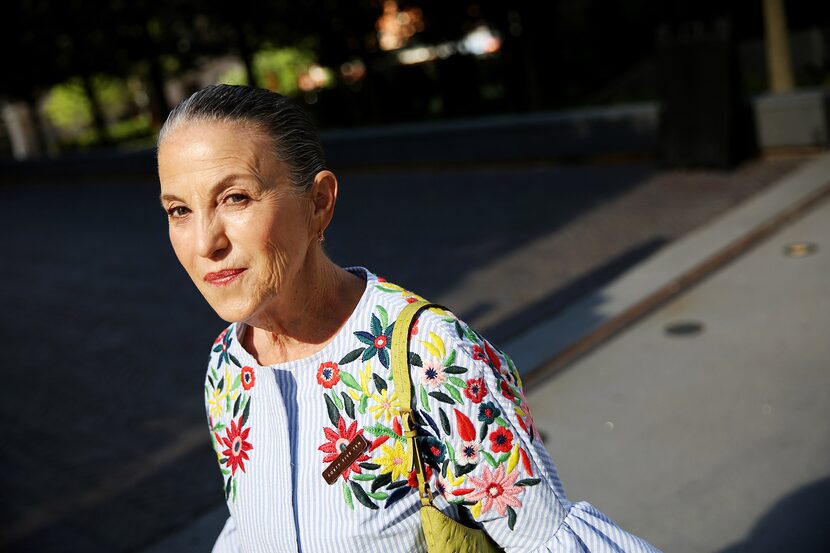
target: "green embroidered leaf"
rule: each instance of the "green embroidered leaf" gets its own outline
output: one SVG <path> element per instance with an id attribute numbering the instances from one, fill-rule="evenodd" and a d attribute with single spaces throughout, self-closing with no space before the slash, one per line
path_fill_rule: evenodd
<path id="1" fill-rule="evenodd" d="M 324 395 L 326 403 L 329 418 L 333 425 L 337 428 L 340 416 L 337 408 L 331 399 L 328 395 Z"/>
<path id="2" fill-rule="evenodd" d="M 511 506 L 507 506 L 506 508 L 508 516 L 508 525 L 511 531 L 512 530 L 513 530 L 515 525 L 517 516 L 515 511 Z"/>
<path id="3" fill-rule="evenodd" d="M 426 412 L 431 412 L 429 405 L 428 397 L 425 388 L 421 385 L 419 385 L 419 389 L 421 405 Z"/>
<path id="4" fill-rule="evenodd" d="M 232 472 L 228 469 L 220 467 L 220 472 L 225 476 L 229 476 L 231 473 Z"/>
<path id="5" fill-rule="evenodd" d="M 223 389 L 224 385 L 225 382 L 224 377 L 222 377 L 219 382 L 217 386 L 217 389 L 220 393 Z"/>
<path id="6" fill-rule="evenodd" d="M 448 357 L 444 360 L 443 365 L 445 367 L 447 367 L 452 366 L 456 359 L 456 351 L 454 348 L 450 353 Z"/>
<path id="7" fill-rule="evenodd" d="M 237 491 L 236 481 L 237 480 L 233 479 L 232 494 L 232 501 L 234 502 L 236 501 Z"/>
<path id="8" fill-rule="evenodd" d="M 496 424 L 502 427 L 503 427 L 507 428 L 509 425 L 507 421 L 503 418 L 499 417 L 495 419 Z"/>
<path id="9" fill-rule="evenodd" d="M 536 485 L 540 483 L 540 479 L 538 478 L 525 478 L 527 479 L 523 479 L 516 481 L 514 485 L 519 486 L 531 486 Z"/>
<path id="10" fill-rule="evenodd" d="M 380 466 L 380 465 L 374 463 L 366 462 L 362 462 L 358 465 L 362 468 L 368 470 L 375 470 L 381 467 Z"/>
<path id="11" fill-rule="evenodd" d="M 352 494 L 347 484 L 343 481 L 342 487 L 345 501 L 347 505 L 350 509 L 354 510 L 354 507 L 352 498 Z"/>
<path id="12" fill-rule="evenodd" d="M 249 398 L 246 402 L 243 411 L 241 419 L 240 426 L 244 426 L 247 421 L 249 416 L 250 410 L 251 399 Z"/>
<path id="13" fill-rule="evenodd" d="M 221 344 L 217 344 L 213 349 L 212 351 L 214 352 L 218 352 L 222 350 L 223 345 Z"/>
<path id="14" fill-rule="evenodd" d="M 336 394 L 334 390 L 330 390 L 330 394 L 332 398 L 332 400 L 338 409 L 339 410 L 344 408 L 343 402 L 342 401 L 338 395 Z"/>
<path id="15" fill-rule="evenodd" d="M 235 356 L 228 352 L 228 356 L 229 358 L 236 366 L 241 368 L 241 364 L 237 358 Z"/>
<path id="16" fill-rule="evenodd" d="M 365 348 L 358 348 L 348 353 L 339 361 L 339 365 L 344 365 L 349 363 L 353 361 L 359 357 L 363 352 Z"/>
<path id="17" fill-rule="evenodd" d="M 498 464 L 491 454 L 489 452 L 483 451 L 482 450 L 482 455 L 488 463 L 489 464 L 494 468 L 495 468 L 499 465 Z"/>
<path id="18" fill-rule="evenodd" d="M 226 428 L 226 427 L 222 422 L 218 422 L 214 427 L 213 430 L 218 432 Z"/>
<path id="19" fill-rule="evenodd" d="M 215 386 L 214 379 L 210 376 L 212 375 L 208 375 L 207 378 L 211 388 Z M 207 384 L 205 387 L 207 391 Z"/>
<path id="20" fill-rule="evenodd" d="M 449 463 L 449 459 L 445 459 L 442 464 L 441 471 L 441 476 L 445 478 L 446 478 L 447 474 L 447 471 Z"/>
<path id="21" fill-rule="evenodd" d="M 237 415 L 242 397 L 241 393 L 240 395 L 238 395 L 234 403 L 232 415 L 235 418 Z"/>
<path id="22" fill-rule="evenodd" d="M 479 434 L 479 441 L 484 441 L 487 435 L 488 431 L 489 425 L 485 423 L 481 427 Z"/>
<path id="23" fill-rule="evenodd" d="M 232 482 L 233 482 L 233 478 L 229 478 L 226 483 L 224 490 L 226 500 L 230 497 Z"/>
<path id="24" fill-rule="evenodd" d="M 377 305 L 376 308 L 378 311 L 380 315 L 380 323 L 383 328 L 386 328 L 388 325 L 388 314 L 384 307 L 380 306 L 382 305 Z"/>
<path id="25" fill-rule="evenodd" d="M 387 509 L 389 508 L 402 498 L 407 496 L 413 489 L 407 486 L 403 487 L 400 487 L 394 490 L 394 492 L 390 494 L 389 498 L 386 500 L 385 507 Z"/>
<path id="26" fill-rule="evenodd" d="M 511 453 L 509 452 L 504 452 L 498 459 L 498 464 L 502 464 L 506 462 L 509 458 Z"/>
<path id="27" fill-rule="evenodd" d="M 462 339 L 464 335 L 460 324 L 457 319 L 454 322 L 455 329 L 459 339 Z"/>
<path id="28" fill-rule="evenodd" d="M 447 366 L 444 370 L 445 373 L 452 375 L 459 374 L 463 374 L 467 372 L 467 368 L 460 366 L 456 365 Z"/>
<path id="29" fill-rule="evenodd" d="M 383 333 L 383 328 L 386 326 L 381 326 L 381 322 L 375 314 L 372 314 L 370 323 L 371 333 L 376 337 Z"/>
<path id="30" fill-rule="evenodd" d="M 449 435 L 451 432 L 449 420 L 444 410 L 439 407 L 439 414 L 440 422 L 445 434 Z"/>
<path id="31" fill-rule="evenodd" d="M 367 361 L 373 357 L 377 352 L 379 350 L 373 346 L 371 346 L 366 348 L 361 357 L 362 362 L 363 361 Z"/>
<path id="32" fill-rule="evenodd" d="M 230 394 L 227 394 L 225 397 L 225 411 L 230 411 L 230 403 L 231 399 Z"/>
<path id="33" fill-rule="evenodd" d="M 354 412 L 355 408 L 354 403 L 351 397 L 345 392 L 341 392 L 344 404 L 344 407 L 347 414 L 351 419 L 355 419 L 355 414 Z"/>
<path id="34" fill-rule="evenodd" d="M 358 391 L 362 391 L 360 386 L 352 375 L 346 371 L 340 370 L 339 375 L 341 380 L 349 387 Z"/>
<path id="35" fill-rule="evenodd" d="M 365 414 L 367 409 L 368 398 L 369 397 L 364 395 L 361 399 L 360 404 L 359 402 L 358 410 L 361 414 Z"/>
<path id="36" fill-rule="evenodd" d="M 452 398 L 441 392 L 434 391 L 436 392 L 429 392 L 428 396 L 429 395 L 442 402 L 452 405 L 455 403 Z"/>
<path id="37" fill-rule="evenodd" d="M 381 377 L 375 373 L 372 373 L 372 377 L 377 391 L 379 393 L 387 389 L 387 384 L 385 380 Z"/>
<path id="38" fill-rule="evenodd" d="M 352 480 L 361 481 L 370 481 L 376 479 L 375 475 L 371 474 L 353 474 L 352 476 Z"/>
<path id="39" fill-rule="evenodd" d="M 448 500 L 448 503 L 455 505 L 460 505 L 464 503 L 464 500 L 462 499 L 452 499 Z"/>
<path id="40" fill-rule="evenodd" d="M 467 389 L 467 383 L 463 380 L 457 377 L 451 376 L 447 378 L 451 383 L 463 389 Z"/>
<path id="41" fill-rule="evenodd" d="M 384 435 L 397 440 L 402 443 L 405 442 L 405 438 L 397 434 L 394 430 L 379 423 L 373 425 L 365 428 L 365 431 L 376 436 Z"/>
<path id="42" fill-rule="evenodd" d="M 392 490 L 403 486 L 407 486 L 409 481 L 405 480 L 400 480 L 392 483 L 387 486 L 387 490 Z"/>
<path id="43" fill-rule="evenodd" d="M 454 448 L 448 439 L 444 441 L 444 442 L 447 449 L 448 456 L 450 461 L 454 464 L 455 464 L 455 453 Z"/>
<path id="44" fill-rule="evenodd" d="M 380 501 L 387 499 L 389 494 L 388 494 L 384 492 L 368 492 L 367 495 L 372 498 L 378 500 L 382 500 Z"/>
<path id="45" fill-rule="evenodd" d="M 380 285 L 376 285 L 375 288 L 384 292 L 397 294 L 401 292 L 399 290 L 391 289 L 384 287 Z"/>
<path id="46" fill-rule="evenodd" d="M 469 340 L 476 343 L 480 342 L 480 341 L 475 333 L 468 327 L 468 326 L 464 328 L 464 333 Z"/>
<path id="47" fill-rule="evenodd" d="M 460 404 L 463 403 L 463 400 L 460 393 L 457 388 L 456 388 L 450 384 L 445 382 L 444 387 L 450 394 L 456 402 Z"/>
<path id="48" fill-rule="evenodd" d="M 465 474 L 472 472 L 477 467 L 477 463 L 469 463 L 465 465 L 461 465 L 455 464 L 455 474 L 457 478 Z"/>
<path id="49" fill-rule="evenodd" d="M 423 366 L 423 362 L 421 357 L 416 353 L 414 352 L 410 352 L 409 355 L 409 361 L 412 366 L 421 367 Z"/>
<path id="50" fill-rule="evenodd" d="M 371 491 L 377 491 L 377 489 L 385 486 L 391 483 L 391 473 L 385 473 L 380 475 L 372 482 L 371 487 Z"/>
<path id="51" fill-rule="evenodd" d="M 233 383 L 230 389 L 231 391 L 237 389 L 241 384 L 241 375 L 237 375 L 233 382 Z"/>
<path id="52" fill-rule="evenodd" d="M 355 497 L 357 498 L 360 503 L 367 507 L 371 509 L 379 509 L 378 505 L 373 502 L 369 497 L 361 485 L 354 481 L 350 481 L 350 485 Z"/>

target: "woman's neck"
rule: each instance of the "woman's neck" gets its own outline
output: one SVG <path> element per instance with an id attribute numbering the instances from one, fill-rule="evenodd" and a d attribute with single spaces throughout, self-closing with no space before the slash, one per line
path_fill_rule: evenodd
<path id="1" fill-rule="evenodd" d="M 243 337 L 243 345 L 261 365 L 269 365 L 303 358 L 316 353 L 331 341 L 354 310 L 365 288 L 365 282 L 359 277 L 339 267 L 318 250 L 295 278 L 290 289 L 284 290 L 278 306 L 273 307 L 247 323 L 250 327 Z"/>

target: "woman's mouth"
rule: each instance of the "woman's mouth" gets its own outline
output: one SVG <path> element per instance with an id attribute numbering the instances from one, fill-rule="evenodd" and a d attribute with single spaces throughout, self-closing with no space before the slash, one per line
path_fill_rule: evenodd
<path id="1" fill-rule="evenodd" d="M 224 286 L 236 280 L 246 269 L 244 268 L 235 268 L 233 269 L 227 269 L 216 272 L 207 273 L 204 277 L 205 281 L 216 286 Z"/>

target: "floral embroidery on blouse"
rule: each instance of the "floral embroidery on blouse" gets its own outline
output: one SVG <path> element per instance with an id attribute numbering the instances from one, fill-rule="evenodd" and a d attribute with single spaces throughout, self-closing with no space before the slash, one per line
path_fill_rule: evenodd
<path id="1" fill-rule="evenodd" d="M 418 431 L 417 441 L 433 491 L 451 503 L 467 506 L 476 519 L 492 511 L 508 518 L 508 527 L 513 530 L 522 504 L 521 497 L 526 488 L 537 484 L 527 452 L 492 394 L 496 393 L 513 405 L 520 426 L 530 443 L 538 437 L 524 399 L 518 374 L 511 360 L 448 311 L 431 308 L 451 330 L 442 337 L 413 323 L 410 358 L 415 396 L 414 416 Z M 384 306 L 376 305 L 363 330 L 354 331 L 356 346 L 338 361 L 326 360 L 317 368 L 317 378 L 333 428 L 323 427 L 322 463 L 327 466 L 354 437 L 362 433 L 370 444 L 368 450 L 341 474 L 342 498 L 350 508 L 355 509 L 355 501 L 369 509 L 388 508 L 415 491 L 417 484 L 400 421 L 400 400 L 391 382 L 390 345 L 394 324 Z M 380 279 L 375 287 L 382 292 L 401 295 L 409 304 L 422 298 L 402 288 Z M 489 389 L 476 363 L 482 363 L 484 369 L 492 372 L 499 384 L 496 390 Z M 369 424 L 358 429 L 359 415 Z M 423 357 L 414 351 L 415 344 L 420 346 Z"/>
<path id="2" fill-rule="evenodd" d="M 246 426 L 250 412 L 251 402 L 250 393 L 256 382 L 256 375 L 253 367 L 241 365 L 239 361 L 229 350 L 233 337 L 232 326 L 223 331 L 216 340 L 212 351 L 216 356 L 216 364 L 209 367 L 205 385 L 205 390 L 208 420 L 211 432 L 211 441 L 216 454 L 224 481 L 224 491 L 226 500 L 235 501 L 237 494 L 237 477 L 246 471 L 245 463 L 250 460 L 249 453 L 254 447 L 250 439 L 251 428 Z"/>

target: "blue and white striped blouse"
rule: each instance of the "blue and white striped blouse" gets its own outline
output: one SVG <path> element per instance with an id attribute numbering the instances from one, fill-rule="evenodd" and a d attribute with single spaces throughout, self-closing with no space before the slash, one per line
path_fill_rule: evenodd
<path id="1" fill-rule="evenodd" d="M 246 325 L 235 322 L 218 337 L 212 349 L 205 384 L 206 409 L 230 515 L 213 552 L 329 552 L 382 553 L 426 551 L 419 515 L 420 504 L 400 420 L 400 405 L 391 380 L 390 346 L 393 323 L 404 306 L 420 297 L 357 266 L 348 270 L 366 279 L 366 288 L 352 315 L 329 344 L 310 357 L 270 366 L 261 366 L 240 344 Z M 519 376 L 510 358 L 449 312 L 435 309 L 421 313 L 410 334 L 411 370 L 420 446 L 437 507 L 453 518 L 472 518 L 506 551 L 656 551 L 650 544 L 624 531 L 586 502 L 570 503 L 565 496 L 556 469 L 539 436 L 524 398 Z M 370 445 L 329 484 L 321 475 L 346 446 L 361 435 Z"/>

